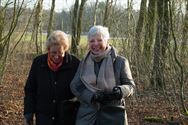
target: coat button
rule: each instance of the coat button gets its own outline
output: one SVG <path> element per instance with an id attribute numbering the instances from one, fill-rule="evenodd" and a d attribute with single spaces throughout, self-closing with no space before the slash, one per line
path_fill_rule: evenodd
<path id="1" fill-rule="evenodd" d="M 56 100 L 55 99 L 51 102 L 56 103 Z"/>
<path id="2" fill-rule="evenodd" d="M 52 120 L 55 120 L 55 117 L 52 117 Z"/>

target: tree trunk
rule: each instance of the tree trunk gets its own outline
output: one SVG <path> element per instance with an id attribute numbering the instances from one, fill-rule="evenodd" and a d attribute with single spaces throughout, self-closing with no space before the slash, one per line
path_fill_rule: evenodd
<path id="1" fill-rule="evenodd" d="M 154 35 L 156 28 L 155 30 L 156 26 L 156 6 L 157 0 L 149 0 L 148 11 L 147 17 L 146 32 L 144 46 L 143 54 L 143 58 L 144 64 L 147 65 L 145 66 L 149 68 L 149 67 L 151 63 L 151 55 L 152 51 L 151 53 L 153 42 L 154 44 Z"/>
<path id="2" fill-rule="evenodd" d="M 147 0 L 142 0 L 141 3 L 140 9 L 140 13 L 136 29 L 135 38 L 134 53 L 133 55 L 135 59 L 135 64 L 137 68 L 136 69 L 137 76 L 139 77 L 139 73 L 141 72 L 141 55 L 142 49 L 141 45 L 142 41 L 142 37 L 140 36 L 142 36 L 143 28 L 145 24 L 146 8 L 148 7 L 146 6 Z"/>
<path id="3" fill-rule="evenodd" d="M 2 58 L 4 50 L 4 44 L 3 37 L 3 33 L 5 21 L 5 8 L 0 8 L 0 60 Z"/>
<path id="4" fill-rule="evenodd" d="M 47 34 L 47 38 L 48 38 L 52 30 L 53 21 L 54 15 L 55 4 L 55 0 L 52 0 L 52 3 L 50 12 L 50 16 L 48 26 Z"/>
<path id="5" fill-rule="evenodd" d="M 129 57 L 130 62 L 132 62 L 132 58 L 133 56 L 131 54 L 132 50 L 130 49 L 132 49 L 131 45 L 132 47 L 132 42 L 130 42 L 134 40 L 133 39 L 131 36 L 133 36 L 134 32 L 134 27 L 133 29 L 134 25 L 133 27 L 134 24 L 133 13 L 133 0 L 128 0 L 127 3 L 128 6 L 127 11 L 128 9 L 127 18 L 127 25 L 126 23 L 127 27 L 126 25 L 127 29 L 127 31 L 126 35 L 127 33 L 126 44 L 123 40 L 122 43 L 125 48 L 127 42 L 127 48 L 122 49 L 124 50 L 124 56 L 127 52 L 128 59 Z"/>
<path id="6" fill-rule="evenodd" d="M 163 35 L 162 36 L 161 45 L 162 49 L 161 47 L 162 51 L 161 49 L 162 55 L 162 59 L 165 64 L 166 53 L 167 47 L 167 46 L 169 42 L 169 13 L 168 0 L 164 0 L 164 6 L 162 7 L 164 7 L 163 11 L 163 15 L 160 16 L 163 16 L 162 21 L 163 29 L 162 33 Z M 163 8 L 158 8 L 161 9 Z"/>
<path id="7" fill-rule="evenodd" d="M 98 5 L 98 0 L 96 0 L 95 5 L 93 17 L 93 25 L 96 25 L 96 16 Z"/>
<path id="8" fill-rule="evenodd" d="M 164 87 L 165 83 L 164 76 L 165 65 L 166 59 L 165 61 L 166 55 L 166 50 L 168 41 L 169 33 L 169 22 L 168 0 L 159 0 L 161 1 L 157 1 L 158 13 L 157 31 L 156 35 L 156 39 L 154 49 L 154 57 L 152 73 L 151 80 L 151 84 L 154 85 L 152 86 L 157 88 L 160 87 Z"/>
<path id="9" fill-rule="evenodd" d="M 171 31 L 174 42 L 174 50 L 173 54 L 175 61 L 179 68 L 180 72 L 181 73 L 177 75 L 180 75 L 176 77 L 180 77 L 178 79 L 180 86 L 180 96 L 181 104 L 183 112 L 182 114 L 185 114 L 187 117 L 188 113 L 188 109 L 186 107 L 184 100 L 185 100 L 184 91 L 184 68 L 180 60 L 178 59 L 177 54 L 178 47 L 177 46 L 177 42 L 174 31 L 173 26 L 172 15 L 172 11 L 171 7 L 172 8 L 170 3 L 169 2 L 170 6 L 169 4 L 170 12 L 170 19 Z"/>
<path id="10" fill-rule="evenodd" d="M 72 21 L 72 35 L 71 48 L 71 52 L 76 55 L 78 55 L 77 44 L 76 45 L 77 31 L 77 20 L 78 14 L 79 4 L 79 0 L 75 0 L 74 8 L 73 12 Z"/>
<path id="11" fill-rule="evenodd" d="M 111 11 L 113 0 L 106 0 L 106 3 L 104 16 L 103 21 L 103 25 L 109 28 L 110 30 L 110 25 L 109 18 Z"/>
<path id="12" fill-rule="evenodd" d="M 136 29 L 135 38 L 135 42 L 136 46 L 135 46 L 137 51 L 135 52 L 137 53 L 136 56 L 136 57 L 140 57 L 141 55 L 141 49 L 142 51 L 141 46 L 142 38 L 141 38 L 144 25 L 145 21 L 146 13 L 146 9 L 147 7 L 146 6 L 147 0 L 143 0 L 141 1 L 140 12 L 139 17 Z"/>
<path id="13" fill-rule="evenodd" d="M 73 19 L 73 23 L 72 32 L 73 30 L 72 37 L 72 48 L 71 46 L 72 52 L 76 55 L 78 55 L 78 48 L 80 41 L 81 34 L 82 30 L 82 21 L 84 6 L 87 0 L 81 0 L 81 3 L 79 7 L 79 1 L 76 1 L 75 3 L 74 14 Z"/>
<path id="14" fill-rule="evenodd" d="M 164 0 L 164 5 L 163 16 L 162 20 L 163 18 L 163 27 L 161 44 L 161 67 L 162 81 L 162 85 L 158 84 L 162 87 L 165 87 L 166 83 L 165 80 L 166 82 L 165 78 L 166 70 L 165 72 L 166 67 L 166 63 L 167 59 L 166 61 L 167 55 L 167 48 L 170 44 L 169 41 L 170 43 L 169 38 L 169 33 L 170 29 L 169 24 L 169 11 L 168 0 Z"/>
<path id="15" fill-rule="evenodd" d="M 188 0 L 186 0 L 186 8 L 184 22 L 183 31 L 182 35 L 183 33 L 181 48 L 181 61 L 187 63 L 185 62 L 188 61 L 187 59 L 186 61 L 186 56 L 187 56 L 186 51 L 187 47 L 185 46 L 188 45 Z"/>
<path id="16" fill-rule="evenodd" d="M 35 15 L 33 29 L 32 35 L 31 39 L 32 39 L 31 41 L 35 42 L 35 45 L 37 54 L 41 54 L 42 52 L 42 46 L 41 42 L 39 38 L 40 34 L 40 30 L 42 21 L 42 8 L 43 0 L 39 0 L 37 4 L 36 10 L 35 11 Z"/>
<path id="17" fill-rule="evenodd" d="M 79 8 L 78 20 L 77 18 L 78 22 L 77 23 L 77 32 L 76 45 L 78 46 L 80 42 L 80 40 L 82 29 L 82 20 L 83 14 L 84 6 L 87 0 L 81 0 L 81 4 Z"/>

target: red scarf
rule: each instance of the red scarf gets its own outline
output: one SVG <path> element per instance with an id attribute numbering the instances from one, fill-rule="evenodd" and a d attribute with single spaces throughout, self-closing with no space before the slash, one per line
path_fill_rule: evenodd
<path id="1" fill-rule="evenodd" d="M 58 71 L 63 62 L 64 61 L 59 62 L 61 63 L 55 64 L 50 57 L 50 54 L 48 52 L 48 61 L 47 59 L 48 65 L 52 71 L 53 69 L 54 72 Z"/>

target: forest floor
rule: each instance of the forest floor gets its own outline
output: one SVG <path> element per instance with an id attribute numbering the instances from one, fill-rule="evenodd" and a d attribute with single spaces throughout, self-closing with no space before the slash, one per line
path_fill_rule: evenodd
<path id="1" fill-rule="evenodd" d="M 145 84 L 140 83 L 136 83 L 137 87 L 136 92 L 134 96 L 126 99 L 126 106 L 129 124 L 130 125 L 181 125 L 188 125 L 188 118 L 182 115 L 182 110 L 178 91 L 174 90 L 175 91 L 169 90 L 164 94 L 163 92 L 155 91 L 151 89 L 143 89 Z M 7 70 L 6 70 L 2 84 L 0 86 L 0 125 L 24 125 L 23 118 L 23 102 L 24 94 L 23 90 L 26 78 L 27 78 L 28 72 L 32 61 L 26 57 L 19 62 L 14 59 L 7 64 Z M 188 97 L 188 84 L 186 83 L 185 93 L 185 97 Z M 185 104 L 188 109 L 188 98 L 185 98 Z M 175 122 L 180 124 L 171 124 Z M 24 61 L 22 60 L 27 59 Z M 175 88 L 178 89 L 180 88 Z"/>

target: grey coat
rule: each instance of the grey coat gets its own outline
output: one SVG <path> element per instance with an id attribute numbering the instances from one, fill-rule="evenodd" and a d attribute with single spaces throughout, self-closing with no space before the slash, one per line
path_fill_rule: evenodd
<path id="1" fill-rule="evenodd" d="M 76 125 L 96 125 L 96 121 L 98 118 L 98 112 L 100 111 L 100 107 L 96 106 L 91 103 L 91 100 L 94 94 L 94 93 L 85 87 L 80 78 L 80 67 L 79 67 L 75 76 L 73 80 L 70 85 L 73 93 L 79 100 L 81 104 L 77 115 Z M 127 59 L 121 56 L 116 55 L 114 48 L 111 55 L 113 61 L 115 78 L 117 86 L 119 86 L 120 87 L 123 94 L 123 97 L 127 97 L 133 94 L 133 90 L 135 85 L 133 80 L 132 77 L 128 61 Z M 124 123 L 121 125 L 127 125 L 127 119 L 126 110 L 124 110 L 125 121 L 124 121 L 120 123 Z M 110 121 L 106 124 L 111 125 L 118 125 Z M 111 117 L 113 118 L 111 120 L 113 121 L 118 118 L 114 117 Z M 117 103 L 119 104 L 119 106 L 124 108 L 124 106 L 121 106 L 121 103 Z M 118 105 L 114 105 L 114 106 L 118 106 Z"/>

